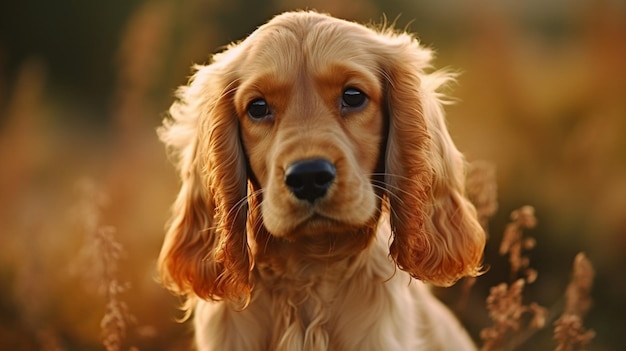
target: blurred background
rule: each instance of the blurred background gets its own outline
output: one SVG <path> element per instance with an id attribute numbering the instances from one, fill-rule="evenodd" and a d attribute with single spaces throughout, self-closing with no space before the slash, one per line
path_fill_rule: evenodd
<path id="1" fill-rule="evenodd" d="M 192 63 L 201 63 L 229 42 L 239 40 L 276 14 L 286 10 L 309 8 L 355 21 L 380 23 L 384 15 L 417 35 L 424 44 L 437 50 L 436 67 L 449 67 L 462 73 L 450 92 L 457 104 L 447 107 L 449 130 L 469 161 L 486 160 L 496 167 L 499 209 L 489 223 L 490 238 L 485 261 L 490 270 L 478 280 L 461 307 L 458 288 L 442 293 L 480 345 L 479 331 L 491 324 L 484 304 L 490 287 L 509 280 L 508 260 L 497 253 L 510 212 L 526 204 L 535 207 L 539 225 L 526 233 L 537 239 L 537 247 L 528 253 L 530 265 L 539 272 L 537 281 L 525 289 L 524 302 L 534 301 L 549 309 L 546 329 L 525 334 L 517 350 L 552 350 L 552 323 L 563 307 L 563 299 L 575 253 L 584 251 L 595 266 L 594 303 L 584 324 L 598 334 L 587 349 L 613 351 L 626 350 L 626 86 L 626 2 L 618 0 L 436 1 L 394 0 L 313 1 L 191 0 L 161 0 L 59 1 L 25 0 L 0 2 L 0 350 L 186 350 L 192 335 L 190 325 L 177 323 L 179 302 L 156 283 L 155 264 L 163 237 L 163 227 L 179 183 L 154 132 L 171 103 L 174 89 L 187 81 Z"/>

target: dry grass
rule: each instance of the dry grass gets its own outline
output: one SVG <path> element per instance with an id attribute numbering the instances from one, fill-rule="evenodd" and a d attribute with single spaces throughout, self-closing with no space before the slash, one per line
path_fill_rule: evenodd
<path id="1" fill-rule="evenodd" d="M 530 259 L 524 255 L 524 251 L 534 249 L 535 241 L 532 237 L 524 236 L 524 230 L 534 228 L 537 223 L 533 207 L 525 206 L 511 213 L 511 221 L 506 227 L 500 247 L 500 255 L 509 255 L 509 261 L 511 268 L 511 284 L 503 283 L 491 288 L 489 295 L 486 300 L 486 306 L 493 325 L 481 330 L 480 337 L 483 342 L 482 351 L 505 350 L 514 350 L 522 341 L 518 337 L 525 328 L 536 329 L 542 328 L 545 324 L 546 309 L 536 303 L 524 304 L 523 299 L 524 286 L 531 284 L 537 279 L 537 271 L 530 268 Z M 531 317 L 525 319 L 526 315 Z"/>
<path id="2" fill-rule="evenodd" d="M 524 229 L 532 229 L 537 225 L 537 221 L 534 208 L 530 206 L 525 206 L 512 212 L 511 217 L 512 221 L 506 227 L 499 251 L 500 255 L 508 255 L 511 272 L 511 281 L 516 280 L 518 276 L 522 275 L 528 283 L 533 283 L 537 277 L 537 272 L 533 269 L 529 267 L 530 263 L 530 259 L 524 255 L 525 251 L 532 250 L 536 244 L 536 240 L 532 237 L 528 236 L 524 236 Z"/>
<path id="3" fill-rule="evenodd" d="M 84 243 L 75 263 L 76 272 L 80 274 L 89 286 L 95 286 L 100 294 L 105 297 L 105 312 L 100 322 L 103 344 L 107 351 L 121 351 L 130 324 L 136 324 L 136 318 L 130 313 L 128 305 L 123 298 L 124 293 L 128 292 L 130 286 L 129 282 L 122 280 L 119 273 L 119 265 L 124 253 L 122 244 L 116 239 L 114 227 L 102 224 L 102 212 L 108 201 L 106 196 L 91 180 L 83 180 L 79 185 L 80 199 L 75 209 L 75 215 L 84 234 Z"/>
<path id="4" fill-rule="evenodd" d="M 524 288 L 529 284 L 535 283 L 538 277 L 538 271 L 530 267 L 529 251 L 535 248 L 537 241 L 532 236 L 526 235 L 526 231 L 534 229 L 538 224 L 534 207 L 524 206 L 510 213 L 510 222 L 506 225 L 499 248 L 499 255 L 507 255 L 510 269 L 509 283 L 501 283 L 490 288 L 489 294 L 486 300 L 486 308 L 492 324 L 482 329 L 479 336 L 482 341 L 481 351 L 514 350 L 524 343 L 534 331 L 544 328 L 549 317 L 547 309 L 535 302 L 524 304 Z M 574 261 L 572 278 L 565 292 L 565 306 L 562 316 L 556 320 L 553 336 L 558 343 L 554 351 L 583 351 L 595 336 L 595 332 L 586 330 L 583 324 L 583 317 L 591 307 L 591 289 L 595 272 L 591 263 L 583 253 L 579 253 Z M 470 164 L 468 168 L 467 183 L 468 196 L 476 207 L 479 218 L 483 227 L 487 228 L 489 219 L 495 214 L 498 206 L 497 199 L 497 187 L 495 166 L 489 162 L 479 161 Z M 463 311 L 467 303 L 469 292 L 479 278 L 463 280 L 461 300 L 457 309 Z"/>
<path id="5" fill-rule="evenodd" d="M 583 324 L 583 318 L 591 307 L 592 303 L 590 295 L 595 273 L 591 263 L 583 253 L 579 253 L 574 260 L 572 277 L 565 294 L 566 303 L 563 313 L 560 317 L 554 324 L 554 339 L 559 343 L 554 351 L 583 351 L 596 335 L 593 330 L 587 330 Z"/>
<path id="6" fill-rule="evenodd" d="M 524 289 L 526 285 L 534 283 L 538 276 L 538 271 L 530 267 L 530 259 L 525 253 L 536 246 L 536 240 L 532 237 L 524 235 L 524 230 L 534 229 L 537 224 L 534 208 L 527 205 L 511 213 L 511 222 L 507 224 L 499 250 L 501 255 L 508 255 L 510 267 L 511 284 L 501 283 L 491 288 L 486 301 L 486 306 L 492 325 L 481 330 L 480 335 L 482 342 L 481 351 L 514 350 L 524 343 L 534 331 L 545 328 L 549 310 L 535 302 L 524 304 Z M 583 351 L 595 336 L 595 332 L 584 327 L 583 318 L 592 305 L 590 296 L 594 275 L 594 271 L 590 262 L 583 253 L 579 253 L 574 261 L 572 278 L 565 292 L 565 308 L 562 315 L 555 322 L 553 336 L 558 343 L 554 351 Z"/>

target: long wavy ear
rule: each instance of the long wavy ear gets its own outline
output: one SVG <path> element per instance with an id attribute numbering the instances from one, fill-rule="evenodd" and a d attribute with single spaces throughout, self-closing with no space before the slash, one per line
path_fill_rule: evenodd
<path id="1" fill-rule="evenodd" d="M 251 265 L 246 236 L 247 204 L 245 200 L 247 181 L 245 159 L 239 137 L 238 121 L 232 102 L 232 90 L 224 60 L 207 66 L 199 66 L 188 86 L 181 87 L 177 94 L 178 100 L 170 107 L 170 117 L 159 130 L 159 136 L 173 155 L 182 181 L 182 186 L 173 207 L 173 213 L 158 262 L 162 283 L 171 290 L 189 298 L 220 299 L 238 300 L 250 296 L 249 274 Z"/>
<path id="2" fill-rule="evenodd" d="M 386 181 L 388 187 L 390 210 L 390 220 L 394 237 L 389 252 L 400 268 L 410 273 L 413 277 L 444 286 L 451 285 L 464 275 L 479 275 L 485 240 L 485 235 L 477 219 L 474 207 L 464 196 L 464 159 L 453 143 L 446 128 L 440 95 L 436 90 L 453 78 L 448 74 L 437 72 L 426 74 L 432 56 L 431 51 L 420 46 L 416 39 L 407 34 L 384 34 L 387 52 L 383 67 L 387 81 L 387 96 L 389 127 L 386 154 Z"/>

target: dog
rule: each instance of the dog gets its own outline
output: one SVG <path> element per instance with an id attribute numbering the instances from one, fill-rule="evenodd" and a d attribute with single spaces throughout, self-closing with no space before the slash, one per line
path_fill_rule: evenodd
<path id="1" fill-rule="evenodd" d="M 446 128 L 441 87 L 454 79 L 452 74 L 431 69 L 432 51 L 422 46 L 413 35 L 388 28 L 373 28 L 307 10 L 278 15 L 240 42 L 213 56 L 210 64 L 197 66 L 189 84 L 181 88 L 158 134 L 171 153 L 182 182 L 158 262 L 162 284 L 185 298 L 187 311 L 193 315 L 197 350 L 360 350 L 473 350 L 473 342 L 450 311 L 432 295 L 427 284 L 449 286 L 462 277 L 480 275 L 485 238 L 474 208 L 464 195 L 464 157 L 456 148 Z"/>

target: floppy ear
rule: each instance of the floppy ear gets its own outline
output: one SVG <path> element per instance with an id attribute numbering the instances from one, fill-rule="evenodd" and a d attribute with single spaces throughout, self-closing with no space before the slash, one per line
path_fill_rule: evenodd
<path id="1" fill-rule="evenodd" d="M 178 100 L 170 107 L 170 117 L 159 130 L 160 137 L 175 158 L 182 182 L 179 194 L 173 206 L 173 213 L 159 259 L 159 270 L 163 284 L 170 289 L 189 298 L 195 296 L 207 299 L 224 299 L 236 300 L 248 297 L 250 292 L 249 274 L 251 267 L 246 236 L 247 203 L 245 199 L 247 182 L 245 159 L 239 137 L 238 120 L 232 104 L 232 93 L 225 62 L 219 62 L 206 66 L 199 66 L 188 86 L 180 88 L 177 94 Z"/>
<path id="2" fill-rule="evenodd" d="M 452 79 L 450 75 L 438 72 L 427 74 L 424 70 L 429 67 L 432 52 L 419 46 L 417 40 L 407 34 L 389 35 L 387 42 L 388 55 L 384 64 L 387 87 L 389 126 L 386 154 L 386 181 L 388 187 L 390 210 L 390 220 L 394 237 L 389 252 L 400 268 L 410 273 L 413 277 L 439 285 L 451 285 L 464 275 L 479 275 L 485 240 L 485 235 L 477 219 L 474 207 L 464 196 L 464 159 L 452 141 L 446 127 L 438 89 L 443 84 Z"/>

